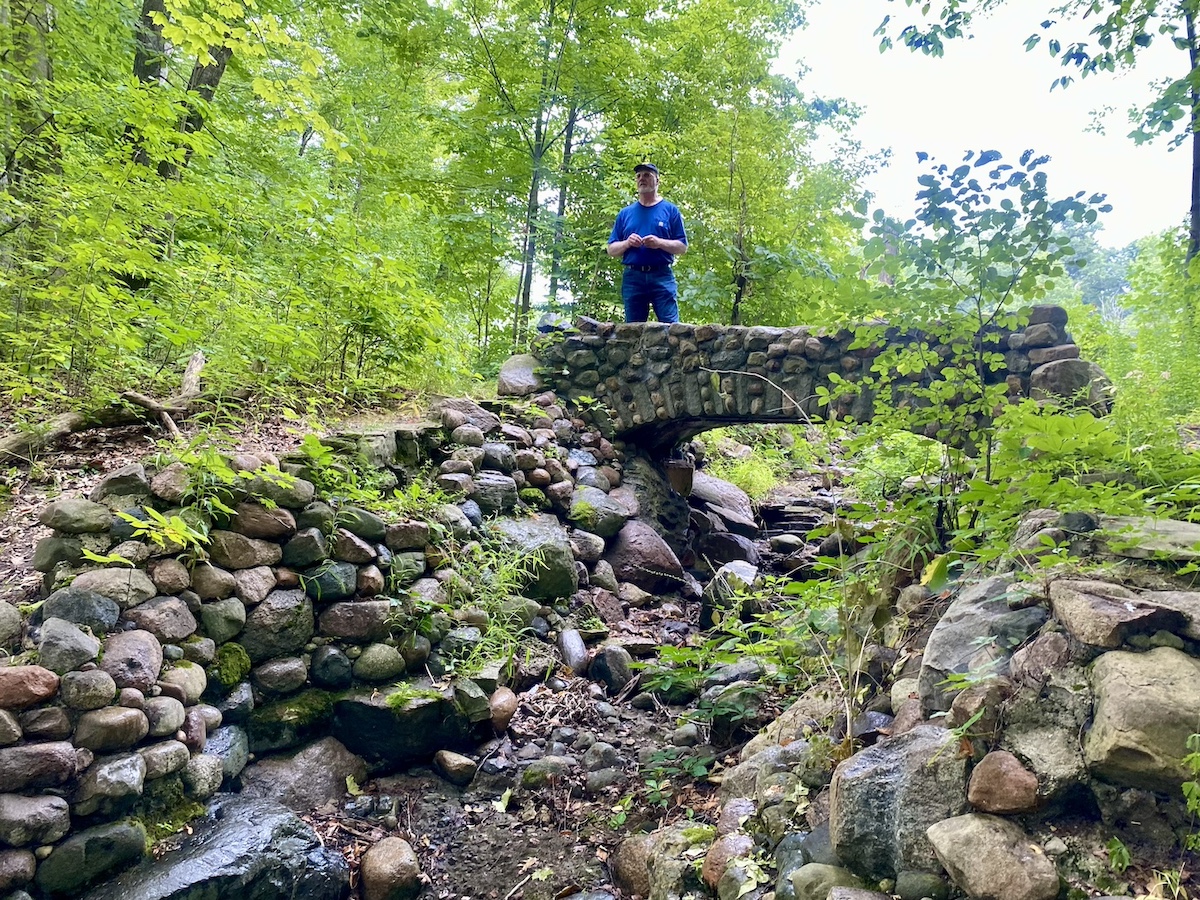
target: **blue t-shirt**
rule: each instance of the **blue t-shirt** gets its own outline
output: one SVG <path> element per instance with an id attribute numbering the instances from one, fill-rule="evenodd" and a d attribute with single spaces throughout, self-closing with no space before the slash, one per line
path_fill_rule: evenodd
<path id="1" fill-rule="evenodd" d="M 645 237 L 652 234 L 664 239 L 680 240 L 687 244 L 687 237 L 681 215 L 677 207 L 663 198 L 651 206 L 644 206 L 639 202 L 635 202 L 621 210 L 616 218 L 609 243 L 624 240 L 635 233 Z M 641 247 L 628 249 L 623 255 L 622 261 L 624 265 L 651 266 L 670 266 L 675 256 L 664 250 Z"/>

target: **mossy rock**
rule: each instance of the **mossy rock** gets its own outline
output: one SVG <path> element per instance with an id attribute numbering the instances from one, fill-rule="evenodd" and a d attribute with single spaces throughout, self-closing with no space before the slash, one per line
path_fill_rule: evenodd
<path id="1" fill-rule="evenodd" d="M 218 683 L 226 690 L 245 680 L 251 670 L 251 662 L 249 656 L 243 646 L 235 642 L 230 642 L 220 646 L 216 652 L 214 663 L 206 669 L 210 683 Z"/>
<path id="2" fill-rule="evenodd" d="M 541 511 L 549 510 L 551 505 L 550 501 L 543 491 L 537 488 L 529 487 L 519 490 L 519 498 L 526 505 L 536 510 Z"/>
<path id="3" fill-rule="evenodd" d="M 255 753 L 284 749 L 297 746 L 324 734 L 332 717 L 335 695 L 319 689 L 311 689 L 299 694 L 256 709 L 251 713 L 248 724 L 250 750 Z"/>
<path id="4" fill-rule="evenodd" d="M 131 818 L 141 821 L 146 829 L 147 851 L 155 844 L 180 832 L 192 821 L 204 815 L 206 811 L 205 805 L 187 798 L 181 775 L 173 774 L 166 777 L 147 782 L 140 803 Z"/>

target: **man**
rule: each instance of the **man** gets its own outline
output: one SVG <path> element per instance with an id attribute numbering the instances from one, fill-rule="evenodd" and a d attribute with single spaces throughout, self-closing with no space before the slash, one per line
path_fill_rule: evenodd
<path id="1" fill-rule="evenodd" d="M 643 163 L 634 167 L 639 200 L 621 210 L 616 219 L 607 248 L 609 256 L 621 257 L 625 268 L 621 288 L 626 322 L 647 322 L 651 305 L 659 322 L 679 322 L 676 281 L 671 269 L 674 259 L 686 252 L 688 244 L 684 225 L 678 208 L 658 195 L 659 175 L 656 165 Z"/>

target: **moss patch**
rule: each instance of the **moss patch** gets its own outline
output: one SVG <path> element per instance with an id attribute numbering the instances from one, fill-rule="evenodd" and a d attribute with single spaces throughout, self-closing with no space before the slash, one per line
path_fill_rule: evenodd
<path id="1" fill-rule="evenodd" d="M 146 830 L 148 851 L 155 844 L 180 832 L 192 821 L 206 814 L 206 805 L 187 799 L 181 777 L 176 774 L 152 781 L 147 783 L 141 800 L 133 818 L 142 822 Z"/>
<path id="2" fill-rule="evenodd" d="M 233 642 L 222 645 L 217 651 L 214 662 L 207 670 L 207 674 L 210 680 L 218 682 L 226 689 L 230 688 L 242 681 L 249 675 L 251 668 L 251 661 L 243 645 Z"/>

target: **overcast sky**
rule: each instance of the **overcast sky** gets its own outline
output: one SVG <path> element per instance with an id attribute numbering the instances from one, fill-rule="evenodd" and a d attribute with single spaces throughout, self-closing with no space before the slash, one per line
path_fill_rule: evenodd
<path id="1" fill-rule="evenodd" d="M 1124 75 L 1096 75 L 1050 92 L 1051 80 L 1067 72 L 1040 46 L 1027 54 L 1023 43 L 1046 16 L 1049 0 L 1013 0 L 976 26 L 977 38 L 948 43 L 944 58 L 930 58 L 901 47 L 880 55 L 874 30 L 887 13 L 908 23 L 915 16 L 900 0 L 823 0 L 809 12 L 807 27 L 785 46 L 778 65 L 792 75 L 800 64 L 809 68 L 801 83 L 809 93 L 829 99 L 843 97 L 865 108 L 854 132 L 868 153 L 891 147 L 891 163 L 866 181 L 876 196 L 874 205 L 900 218 L 912 217 L 918 175 L 927 169 L 915 159 L 919 149 L 947 163 L 957 163 L 967 150 L 996 149 L 1011 163 L 1028 147 L 1053 158 L 1046 167 L 1051 194 L 1059 198 L 1079 190 L 1106 193 L 1114 211 L 1102 217 L 1104 242 L 1115 247 L 1180 223 L 1187 214 L 1190 172 L 1187 147 L 1169 153 L 1165 140 L 1138 146 L 1128 137 L 1127 107 L 1150 97 L 1148 83 L 1186 65 L 1186 56 L 1158 41 L 1136 70 Z M 1113 105 L 1104 136 L 1087 131 L 1094 110 Z"/>

